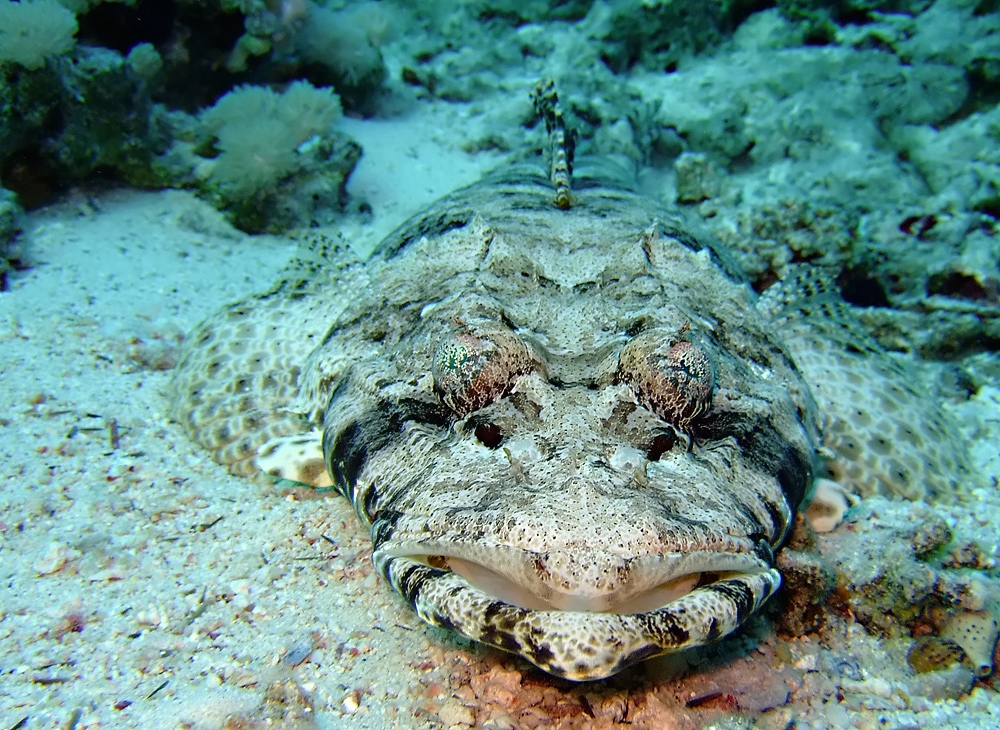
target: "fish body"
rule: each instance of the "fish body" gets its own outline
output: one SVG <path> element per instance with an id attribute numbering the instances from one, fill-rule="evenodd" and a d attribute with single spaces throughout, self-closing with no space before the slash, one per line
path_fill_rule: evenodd
<path id="1" fill-rule="evenodd" d="M 195 334 L 175 378 L 176 414 L 197 439 L 237 472 L 264 471 L 322 485 L 325 473 L 371 529 L 375 566 L 425 621 L 519 654 L 551 673 L 579 680 L 604 677 L 649 656 L 714 641 L 744 623 L 781 584 L 772 560 L 813 477 L 816 416 L 808 389 L 744 282 L 679 216 L 620 186 L 582 178 L 567 211 L 554 204 L 549 179 L 529 166 L 508 169 L 447 197 L 390 235 L 366 264 L 350 276 L 352 297 L 330 294 L 338 279 L 320 262 L 322 250 L 294 266 L 270 294 L 229 308 Z"/>
<path id="2" fill-rule="evenodd" d="M 263 472 L 343 492 L 371 533 L 374 566 L 425 621 L 523 657 L 551 674 L 582 681 L 607 677 L 648 657 L 710 643 L 736 630 L 774 594 L 782 582 L 773 560 L 819 470 L 844 465 L 838 475 L 853 492 L 893 491 L 893 479 L 871 444 L 850 441 L 856 413 L 872 420 L 864 404 L 837 404 L 836 380 L 888 394 L 907 377 L 873 346 L 858 348 L 848 327 L 831 327 L 844 312 L 816 289 L 797 300 L 786 287 L 760 301 L 722 250 L 677 211 L 634 192 L 625 173 L 606 161 L 586 162 L 573 173 L 573 187 L 555 185 L 540 165 L 514 164 L 442 199 L 389 235 L 366 262 L 353 261 L 344 244 L 314 236 L 270 291 L 227 307 L 190 335 L 172 384 L 172 414 L 198 442 L 237 475 Z M 907 406 L 920 393 L 907 384 L 887 419 L 917 432 L 917 440 L 941 442 L 941 420 L 908 419 Z M 937 456 L 909 465 L 907 497 L 919 496 Z M 571 167 L 564 156 L 552 173 L 565 183 Z"/>

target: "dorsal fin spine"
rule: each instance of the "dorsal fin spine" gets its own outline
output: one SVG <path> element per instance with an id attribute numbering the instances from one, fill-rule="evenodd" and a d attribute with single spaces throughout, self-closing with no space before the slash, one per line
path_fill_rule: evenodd
<path id="1" fill-rule="evenodd" d="M 536 114 L 544 119 L 549 137 L 550 178 L 556 192 L 555 203 L 561 210 L 568 210 L 571 206 L 571 183 L 575 137 L 566 127 L 554 82 L 548 78 L 542 78 L 536 85 L 531 95 Z"/>

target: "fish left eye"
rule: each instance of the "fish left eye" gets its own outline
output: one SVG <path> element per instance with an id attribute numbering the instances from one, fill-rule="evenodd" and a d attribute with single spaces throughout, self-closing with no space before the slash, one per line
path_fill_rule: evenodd
<path id="1" fill-rule="evenodd" d="M 535 361 L 525 343 L 512 332 L 498 329 L 491 330 L 463 327 L 444 338 L 437 347 L 433 356 L 432 373 L 435 388 L 444 404 L 461 417 L 487 406 L 508 394 L 520 376 L 534 369 Z"/>
<path id="2" fill-rule="evenodd" d="M 621 382 L 627 383 L 640 404 L 682 431 L 687 431 L 692 421 L 711 407 L 715 381 L 715 368 L 705 348 L 686 339 L 674 340 L 657 331 L 647 331 L 630 340 L 620 352 L 618 376 Z"/>

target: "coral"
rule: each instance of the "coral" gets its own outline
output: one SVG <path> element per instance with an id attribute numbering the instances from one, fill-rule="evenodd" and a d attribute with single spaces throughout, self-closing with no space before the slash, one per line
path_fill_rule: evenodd
<path id="1" fill-rule="evenodd" d="M 894 44 L 902 56 L 918 60 L 931 60 L 965 68 L 972 75 L 994 82 L 1000 79 L 1000 18 L 994 10 L 990 13 L 988 4 L 977 0 L 937 0 L 925 12 L 908 22 L 903 19 L 899 40 Z"/>
<path id="2" fill-rule="evenodd" d="M 277 113 L 279 118 L 288 126 L 300 143 L 317 134 L 323 134 L 343 116 L 338 97 L 329 89 L 317 89 L 305 81 L 297 81 L 289 86 L 282 95 Z"/>
<path id="3" fill-rule="evenodd" d="M 305 81 L 294 82 L 282 94 L 263 86 L 240 86 L 220 98 L 214 106 L 203 111 L 190 133 L 199 142 L 193 146 L 187 141 L 176 140 L 172 149 L 158 161 L 176 185 L 194 185 L 239 228 L 248 232 L 279 231 L 314 221 L 318 208 L 340 211 L 345 197 L 344 184 L 360 157 L 360 147 L 346 135 L 333 129 L 342 114 L 339 98 L 330 88 L 316 88 Z M 189 124 L 187 115 L 179 115 L 174 125 L 179 129 Z"/>
<path id="4" fill-rule="evenodd" d="M 948 127 L 939 129 L 931 124 L 903 126 L 889 137 L 899 151 L 911 160 L 934 194 L 962 202 L 964 207 L 985 212 L 995 217 L 1000 211 L 1000 116 L 1000 109 L 994 108 L 983 113 L 977 112 Z"/>
<path id="5" fill-rule="evenodd" d="M 130 182 L 139 185 L 160 185 L 149 170 L 153 157 L 168 147 L 169 135 L 160 117 L 160 108 L 153 104 L 145 79 L 118 53 L 109 49 L 80 47 L 76 62 L 64 70 L 62 78 L 64 96 L 60 108 L 63 128 L 42 146 L 47 157 L 55 162 L 61 171 L 73 178 L 83 178 L 99 167 L 114 169 Z"/>
<path id="6" fill-rule="evenodd" d="M 711 162 L 705 154 L 685 152 L 678 157 L 674 164 L 677 176 L 677 201 L 681 203 L 697 203 L 715 197 L 719 194 L 722 182 L 720 177 Z"/>
<path id="7" fill-rule="evenodd" d="M 44 65 L 48 57 L 65 53 L 74 46 L 78 27 L 75 16 L 56 0 L 23 0 L 19 2 L 0 0 L 0 63 L 11 62 L 29 69 L 37 69 Z"/>
<path id="8" fill-rule="evenodd" d="M 162 75 L 163 69 L 163 58 L 151 43 L 142 43 L 133 47 L 126 57 L 127 62 L 131 68 L 137 75 L 148 83 L 152 83 Z"/>
<path id="9" fill-rule="evenodd" d="M 31 70 L 9 67 L 0 76 L 0 167 L 4 172 L 4 185 L 19 194 L 21 204 L 30 209 L 49 202 L 56 191 L 71 181 L 84 178 L 100 167 L 136 185 L 161 185 L 150 170 L 151 160 L 168 146 L 168 131 L 162 123 L 162 107 L 153 104 L 145 73 L 154 73 L 149 55 L 153 48 L 135 53 L 137 63 L 146 55 L 140 71 L 117 52 L 99 47 L 79 46 L 72 57 Z"/>
<path id="10" fill-rule="evenodd" d="M 21 230 L 21 220 L 23 211 L 17 202 L 16 196 L 10 191 L 0 187 L 0 292 L 6 291 L 8 287 L 8 272 L 25 266 L 22 247 L 15 239 Z"/>
<path id="11" fill-rule="evenodd" d="M 211 179 L 227 197 L 240 197 L 264 191 L 294 171 L 302 161 L 299 146 L 314 135 L 323 135 L 342 115 L 338 97 L 329 89 L 318 89 L 303 81 L 293 83 L 282 95 L 267 88 L 255 86 L 241 86 L 226 94 L 211 108 L 205 111 L 202 118 L 207 131 L 216 138 L 220 154 L 211 170 Z"/>
<path id="12" fill-rule="evenodd" d="M 785 548 L 778 556 L 778 565 L 783 577 L 783 588 L 772 610 L 776 628 L 781 635 L 799 637 L 818 631 L 825 622 L 824 606 L 834 585 L 834 577 L 824 560 L 812 550 Z"/>
<path id="13" fill-rule="evenodd" d="M 225 125 L 232 123 L 238 123 L 245 118 L 261 115 L 274 116 L 277 112 L 279 95 L 268 87 L 243 85 L 238 87 L 221 97 L 214 106 L 202 112 L 202 119 L 207 131 L 216 136 Z"/>
<path id="14" fill-rule="evenodd" d="M 710 218 L 709 224 L 714 235 L 728 245 L 744 271 L 759 288 L 786 274 L 790 263 L 805 260 L 826 264 L 842 263 L 847 259 L 856 239 L 857 213 L 843 207 L 818 203 L 814 200 L 800 197 L 773 197 L 770 190 L 768 196 L 741 202 L 738 209 Z"/>
<path id="15" fill-rule="evenodd" d="M 248 61 L 250 57 L 262 56 L 270 52 L 272 48 L 272 44 L 269 38 L 262 38 L 248 32 L 239 38 L 226 63 L 226 69 L 233 73 L 240 73 L 246 71 L 248 66 Z"/>
<path id="16" fill-rule="evenodd" d="M 723 3 L 702 0 L 680 3 L 669 0 L 633 0 L 613 4 L 598 34 L 605 44 L 602 55 L 606 64 L 615 72 L 621 72 L 639 64 L 651 69 L 671 68 L 684 58 L 718 43 L 722 38 L 722 30 L 726 23 Z"/>
<path id="17" fill-rule="evenodd" d="M 354 22 L 351 15 L 345 11 L 334 11 L 324 7 L 312 6 L 308 21 L 295 37 L 295 47 L 302 59 L 323 68 L 339 92 L 351 106 L 364 106 L 367 98 L 381 86 L 386 76 L 386 69 L 381 53 L 372 42 L 366 29 Z"/>
<path id="18" fill-rule="evenodd" d="M 224 127 L 218 135 L 218 146 L 221 152 L 211 173 L 212 180 L 228 195 L 240 195 L 256 193 L 272 185 L 293 171 L 297 166 L 296 138 L 289 126 L 280 120 L 269 117 L 248 117 L 244 122 Z"/>
<path id="19" fill-rule="evenodd" d="M 370 1 L 362 3 L 349 9 L 350 18 L 353 23 L 363 30 L 372 46 L 379 48 L 397 37 L 401 33 L 400 16 L 398 9 L 394 8 L 387 3 Z"/>

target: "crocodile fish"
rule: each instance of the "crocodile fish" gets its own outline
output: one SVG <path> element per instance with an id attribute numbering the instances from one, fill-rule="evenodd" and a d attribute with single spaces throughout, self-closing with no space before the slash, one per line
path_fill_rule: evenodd
<path id="1" fill-rule="evenodd" d="M 551 85 L 539 85 L 533 98 L 550 132 L 549 169 L 527 162 L 508 166 L 432 205 L 388 236 L 366 262 L 354 261 L 345 243 L 314 235 L 270 291 L 228 306 L 189 335 L 171 385 L 172 415 L 233 474 L 265 473 L 343 492 L 370 530 L 375 568 L 425 622 L 519 655 L 551 674 L 579 681 L 604 678 L 649 657 L 714 642 L 737 629 L 773 595 L 782 582 L 774 558 L 817 474 L 832 475 L 858 493 L 899 492 L 912 498 L 961 488 L 960 465 L 939 409 L 922 401 L 902 371 L 844 322 L 843 307 L 825 290 L 781 287 L 759 300 L 724 250 L 672 208 L 635 193 L 622 167 L 600 160 L 572 162 L 572 144 Z M 840 386 L 879 393 L 871 408 L 838 402 Z M 870 443 L 899 433 L 917 457 L 903 459 Z"/>

